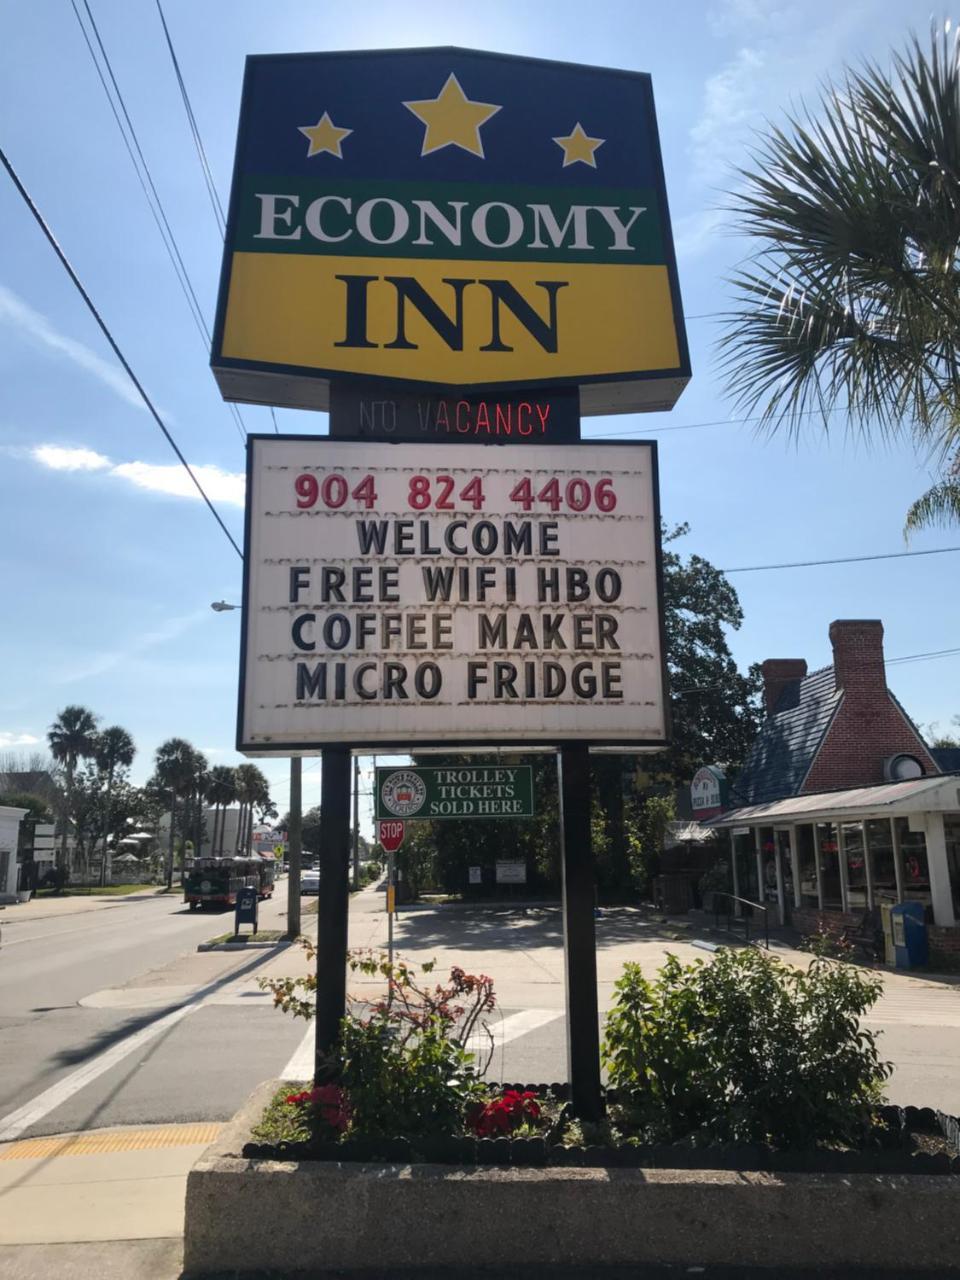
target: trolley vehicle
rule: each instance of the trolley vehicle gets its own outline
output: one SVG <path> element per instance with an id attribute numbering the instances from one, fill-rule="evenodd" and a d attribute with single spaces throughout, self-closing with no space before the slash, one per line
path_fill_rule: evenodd
<path id="1" fill-rule="evenodd" d="M 204 857 L 195 860 L 187 869 L 184 878 L 184 901 L 194 910 L 208 905 L 235 906 L 238 891 L 244 887 L 256 887 L 260 899 L 273 896 L 275 869 L 273 862 L 258 858 L 222 858 Z"/>

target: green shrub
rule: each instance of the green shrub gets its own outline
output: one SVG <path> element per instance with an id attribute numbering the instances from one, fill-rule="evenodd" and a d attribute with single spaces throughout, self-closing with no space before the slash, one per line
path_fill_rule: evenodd
<path id="1" fill-rule="evenodd" d="M 720 951 L 712 961 L 683 965 L 672 955 L 651 982 L 636 963 L 628 964 L 616 985 L 617 999 L 605 1023 L 603 1061 L 632 1121 L 648 1140 L 673 1140 L 695 1135 L 698 1141 L 768 1142 L 778 1146 L 805 1146 L 820 1143 L 860 1143 L 891 1069 L 879 1059 L 876 1033 L 862 1029 L 859 1022 L 881 993 L 881 981 L 852 967 L 816 957 L 805 973 L 752 949 Z"/>

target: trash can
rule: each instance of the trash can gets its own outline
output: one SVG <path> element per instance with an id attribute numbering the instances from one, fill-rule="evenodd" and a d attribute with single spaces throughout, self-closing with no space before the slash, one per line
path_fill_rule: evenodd
<path id="1" fill-rule="evenodd" d="M 892 937 L 895 955 L 895 963 L 898 968 L 911 968 L 926 964 L 928 959 L 928 939 L 924 905 L 918 902 L 905 902 L 891 908 Z"/>
<path id="2" fill-rule="evenodd" d="M 896 961 L 893 937 L 892 913 L 894 904 L 881 904 L 880 910 L 884 943 L 884 962 L 888 965 L 894 965 Z"/>

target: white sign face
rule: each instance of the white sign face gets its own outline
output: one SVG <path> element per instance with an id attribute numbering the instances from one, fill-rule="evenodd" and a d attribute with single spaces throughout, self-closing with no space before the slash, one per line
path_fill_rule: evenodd
<path id="1" fill-rule="evenodd" d="M 249 754 L 281 754 L 335 743 L 358 747 L 505 743 L 550 744 L 565 740 L 653 747 L 666 742 L 664 680 L 658 599 L 659 536 L 654 447 L 648 444 L 540 446 L 377 444 L 304 437 L 252 437 L 250 445 L 238 749 Z"/>
<path id="2" fill-rule="evenodd" d="M 526 863 L 522 861 L 497 861 L 496 866 L 496 882 L 500 884 L 507 883 L 526 883 Z"/>
<path id="3" fill-rule="evenodd" d="M 706 811 L 713 813 L 721 811 L 721 777 L 715 770 L 709 767 L 702 767 L 695 774 L 691 783 L 691 807 L 694 813 L 702 814 Z"/>
<path id="4" fill-rule="evenodd" d="M 468 869 L 469 883 L 472 885 L 477 885 L 482 883 L 482 868 L 478 866 L 470 866 Z"/>

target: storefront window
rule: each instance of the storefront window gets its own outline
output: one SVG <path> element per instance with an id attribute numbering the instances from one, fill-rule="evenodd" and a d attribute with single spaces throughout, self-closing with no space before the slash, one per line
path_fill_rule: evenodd
<path id="1" fill-rule="evenodd" d="M 760 839 L 761 859 L 763 871 L 763 884 L 761 901 L 776 903 L 778 898 L 777 889 L 776 852 L 775 834 L 773 828 L 760 828 Z"/>
<path id="2" fill-rule="evenodd" d="M 776 832 L 776 839 L 783 879 L 784 891 L 784 901 L 787 912 L 794 906 L 793 868 L 790 831 L 781 829 Z"/>
<path id="3" fill-rule="evenodd" d="M 924 832 L 910 832 L 908 818 L 898 816 L 895 821 L 902 866 L 904 899 L 931 903 L 931 897 L 926 842 Z"/>
<path id="4" fill-rule="evenodd" d="M 837 836 L 837 829 L 833 823 L 822 823 L 816 825 L 817 847 L 821 870 L 821 879 L 823 890 L 823 906 L 828 909 L 841 910 L 842 906 L 841 884 Z"/>
<path id="5" fill-rule="evenodd" d="M 867 845 L 874 891 L 874 901 L 876 905 L 887 903 L 895 903 L 898 899 L 894 852 L 891 825 L 888 819 L 878 819 L 866 821 Z"/>
<path id="6" fill-rule="evenodd" d="M 754 901 L 759 901 L 757 878 L 756 852 L 752 831 L 734 833 L 733 838 L 734 855 L 736 861 L 739 891 L 739 896 Z"/>
<path id="7" fill-rule="evenodd" d="M 947 862 L 955 917 L 960 918 L 960 814 L 944 816 L 944 822 Z"/>
<path id="8" fill-rule="evenodd" d="M 816 869 L 816 856 L 813 825 L 805 825 L 795 828 L 795 837 L 797 841 L 797 847 L 800 881 L 801 906 L 817 908 L 819 902 Z"/>
<path id="9" fill-rule="evenodd" d="M 848 910 L 862 910 L 867 908 L 868 904 L 866 865 L 863 833 L 860 823 L 846 823 L 842 825 L 843 841 L 843 849 L 847 865 Z"/>

